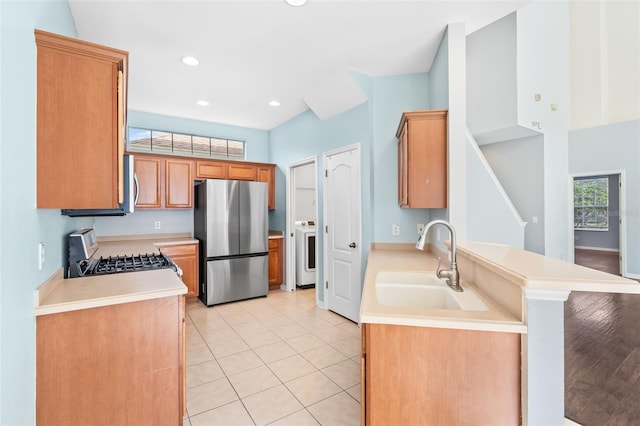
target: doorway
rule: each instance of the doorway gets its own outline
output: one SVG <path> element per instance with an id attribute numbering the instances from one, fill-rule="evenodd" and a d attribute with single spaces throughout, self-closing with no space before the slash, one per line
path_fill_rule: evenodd
<path id="1" fill-rule="evenodd" d="M 359 322 L 359 310 L 362 290 L 361 281 L 361 198 L 360 145 L 356 144 L 336 150 L 324 153 L 323 162 L 325 172 L 323 190 L 323 217 L 325 226 L 324 267 L 325 301 L 328 309 L 355 322 Z"/>
<path id="2" fill-rule="evenodd" d="M 286 178 L 287 217 L 286 230 L 287 241 L 286 248 L 286 279 L 285 289 L 290 292 L 300 288 L 308 288 L 315 287 L 318 280 L 317 258 L 318 248 L 318 240 L 315 236 L 315 225 L 318 219 L 317 162 L 317 157 L 312 157 L 290 164 Z M 316 305 L 318 300 L 318 294 L 315 290 Z"/>
<path id="3" fill-rule="evenodd" d="M 572 175 L 570 188 L 572 211 L 572 225 L 573 232 L 571 242 L 573 246 L 574 263 L 622 276 L 626 275 L 626 229 L 624 185 L 624 171 L 616 170 Z"/>

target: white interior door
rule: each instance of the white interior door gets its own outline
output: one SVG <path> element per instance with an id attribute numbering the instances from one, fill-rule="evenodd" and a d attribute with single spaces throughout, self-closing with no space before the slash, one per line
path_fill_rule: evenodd
<path id="1" fill-rule="evenodd" d="M 325 293 L 329 309 L 355 322 L 359 322 L 359 309 L 361 297 L 361 232 L 360 225 L 361 217 L 360 146 L 355 145 L 325 154 L 324 160 L 325 168 L 324 200 L 325 238 Z"/>

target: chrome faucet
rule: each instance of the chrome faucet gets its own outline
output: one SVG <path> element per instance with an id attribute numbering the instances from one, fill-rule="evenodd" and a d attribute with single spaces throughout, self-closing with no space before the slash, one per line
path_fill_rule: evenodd
<path id="1" fill-rule="evenodd" d="M 416 245 L 416 249 L 423 250 L 427 239 L 426 236 L 431 227 L 439 224 L 445 226 L 449 230 L 451 237 L 451 269 L 447 270 L 440 269 L 442 261 L 442 257 L 438 257 L 438 264 L 436 274 L 439 278 L 446 278 L 446 282 L 449 287 L 455 291 L 462 292 L 463 290 L 459 282 L 459 274 L 457 269 L 456 256 L 456 235 L 453 226 L 448 222 L 444 220 L 435 220 L 428 223 L 425 227 Z"/>

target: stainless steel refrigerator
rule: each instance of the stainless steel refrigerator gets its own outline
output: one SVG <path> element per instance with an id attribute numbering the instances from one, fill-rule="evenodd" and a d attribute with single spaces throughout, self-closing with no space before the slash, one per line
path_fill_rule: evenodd
<path id="1" fill-rule="evenodd" d="M 210 306 L 222 303 L 268 295 L 268 248 L 267 183 L 257 182 L 207 179 L 195 186 L 194 203 L 194 235 L 200 242 L 200 286 L 199 297 L 205 305 Z"/>

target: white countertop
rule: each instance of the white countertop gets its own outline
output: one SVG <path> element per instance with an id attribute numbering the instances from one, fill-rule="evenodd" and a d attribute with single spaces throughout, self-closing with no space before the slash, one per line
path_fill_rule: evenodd
<path id="1" fill-rule="evenodd" d="M 538 254 L 504 245 L 497 244 L 462 241 L 457 243 L 458 256 L 465 256 L 503 275 L 507 275 L 509 279 L 524 288 L 546 290 L 569 291 L 588 291 L 614 293 L 640 293 L 640 284 L 636 281 Z"/>
<path id="2" fill-rule="evenodd" d="M 463 241 L 458 243 L 458 264 L 464 258 L 508 280 L 509 286 L 497 283 L 488 286 L 462 281 L 463 288 L 470 288 L 489 307 L 489 311 L 468 311 L 412 308 L 383 305 L 377 299 L 375 285 L 376 274 L 381 271 L 436 271 L 437 259 L 432 253 L 418 251 L 409 244 L 374 244 L 369 255 L 360 310 L 360 322 L 365 323 L 375 323 L 493 331 L 526 333 L 527 327 L 514 312 L 512 305 L 508 308 L 495 301 L 501 299 L 504 294 L 488 294 L 486 289 L 513 294 L 517 304 L 521 305 L 527 289 L 564 292 L 569 291 L 589 291 L 619 293 L 640 293 L 640 284 L 636 281 L 504 245 Z M 467 272 L 460 269 L 461 276 Z"/>
<path id="3" fill-rule="evenodd" d="M 437 266 L 437 258 L 427 251 L 423 252 L 403 244 L 396 245 L 390 244 L 377 244 L 370 250 L 364 284 L 360 312 L 360 323 L 367 323 L 388 324 L 474 330 L 526 333 L 526 325 L 474 286 L 467 284 L 466 287 L 473 291 L 489 307 L 489 311 L 471 311 L 411 308 L 385 305 L 379 303 L 376 295 L 375 280 L 377 273 L 381 271 L 435 271 Z"/>
<path id="4" fill-rule="evenodd" d="M 35 316 L 124 303 L 187 294 L 187 288 L 175 272 L 169 269 L 102 275 L 65 279 L 61 268 L 36 291 Z M 98 237 L 99 247 L 94 257 L 148 253 L 158 253 L 161 247 L 172 245 L 197 244 L 198 240 L 192 238 L 187 235 L 163 235 L 155 237 L 140 236 L 124 237 L 120 240 L 112 238 L 102 239 Z"/>

